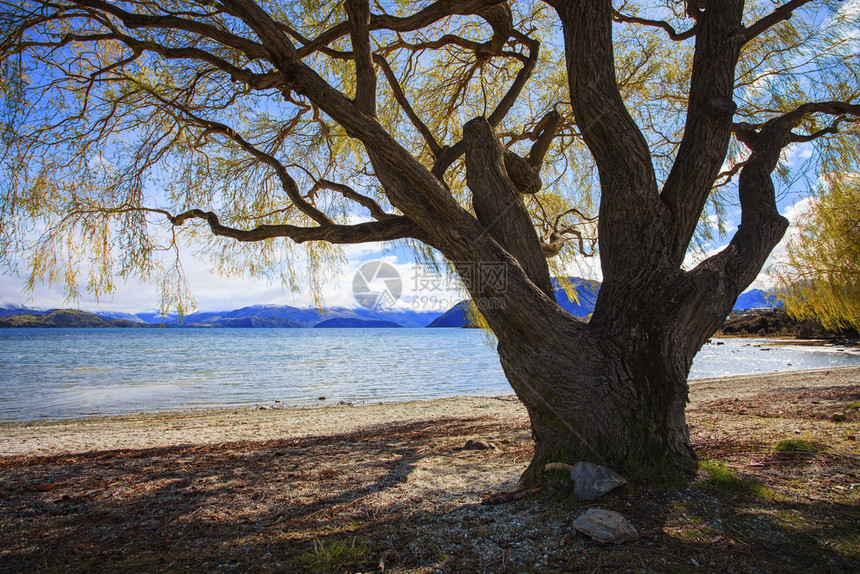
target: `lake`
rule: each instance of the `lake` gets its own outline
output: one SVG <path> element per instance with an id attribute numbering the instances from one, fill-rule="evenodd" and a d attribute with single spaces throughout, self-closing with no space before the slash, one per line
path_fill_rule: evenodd
<path id="1" fill-rule="evenodd" d="M 31 421 L 193 408 L 261 404 L 300 407 L 328 405 L 344 402 L 360 403 L 438 398 L 459 395 L 499 395 L 512 393 L 502 372 L 495 349 L 480 330 L 453 329 L 4 329 L 0 330 L 0 421 Z M 776 345 L 768 341 L 733 339 L 706 344 L 694 362 L 690 378 L 699 378 L 860 364 L 860 354 L 850 349 L 796 345 Z"/>

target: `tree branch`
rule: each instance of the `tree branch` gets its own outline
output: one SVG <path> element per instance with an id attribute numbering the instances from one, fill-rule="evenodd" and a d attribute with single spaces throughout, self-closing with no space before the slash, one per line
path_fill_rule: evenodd
<path id="1" fill-rule="evenodd" d="M 695 36 L 698 31 L 698 23 L 686 31 L 678 33 L 668 22 L 641 18 L 635 16 L 623 14 L 613 9 L 613 20 L 622 23 L 630 23 L 659 28 L 666 32 L 670 40 L 677 41 L 682 41 Z"/>
<path id="2" fill-rule="evenodd" d="M 524 88 L 528 80 L 532 75 L 538 60 L 540 43 L 522 34 L 514 33 L 515 37 L 529 48 L 529 55 L 513 82 L 499 103 L 487 119 L 493 128 L 497 127 L 510 111 Z M 452 145 L 443 148 L 437 156 L 437 160 L 433 167 L 433 173 L 441 179 L 450 166 L 465 153 L 465 145 L 462 140 Z"/>
<path id="3" fill-rule="evenodd" d="M 348 16 L 350 27 L 350 37 L 352 45 L 353 58 L 356 69 L 356 94 L 355 99 L 358 109 L 371 116 L 376 116 L 376 87 L 377 79 L 373 64 L 373 57 L 369 34 L 370 14 L 369 0 L 345 0 L 344 7 Z"/>
<path id="4" fill-rule="evenodd" d="M 854 104 L 847 102 L 829 101 L 831 102 L 812 102 L 804 104 L 772 121 L 779 119 L 791 123 L 791 127 L 786 134 L 786 141 L 781 145 L 785 146 L 791 143 L 800 143 L 812 141 L 826 135 L 837 134 L 839 124 L 846 121 L 857 121 L 848 119 L 847 116 L 851 115 L 860 117 L 860 104 Z M 737 122 L 732 125 L 736 139 L 751 149 L 755 149 L 758 143 L 761 131 L 771 122 L 763 124 L 754 124 L 746 122 Z M 830 125 L 811 134 L 798 134 L 791 131 L 806 116 L 819 113 L 836 116 Z"/>
<path id="5" fill-rule="evenodd" d="M 236 143 L 245 151 L 272 168 L 278 177 L 284 190 L 289 198 L 298 209 L 319 224 L 333 224 L 331 218 L 303 198 L 294 179 L 288 173 L 284 165 L 273 156 L 264 152 L 246 140 L 232 128 L 222 123 L 204 119 L 174 101 L 168 100 L 157 94 L 151 93 L 151 95 L 163 104 L 179 112 L 187 119 L 209 131 L 222 134 Z"/>
<path id="6" fill-rule="evenodd" d="M 552 296 L 553 292 L 548 268 L 533 224 L 520 195 L 507 175 L 504 165 L 504 151 L 487 119 L 480 117 L 464 124 L 465 157 L 467 182 L 472 194 L 472 203 L 478 220 L 489 235 L 516 259 L 531 281 L 547 295 Z"/>
<path id="7" fill-rule="evenodd" d="M 278 68 L 295 91 L 302 94 L 341 125 L 349 135 L 362 141 L 366 148 L 372 149 L 392 165 L 397 165 L 396 178 L 409 185 L 387 185 L 386 190 L 393 205 L 409 216 L 415 215 L 414 221 L 438 222 L 439 218 L 462 218 L 466 213 L 451 195 L 447 188 L 416 159 L 393 139 L 374 118 L 358 109 L 355 104 L 330 85 L 313 70 L 299 60 L 298 53 L 279 25 L 252 0 L 223 0 L 260 38 L 269 53 L 269 58 Z"/>
<path id="8" fill-rule="evenodd" d="M 813 0 L 792 0 L 782 5 L 769 14 L 744 29 L 743 33 L 744 41 L 747 42 L 758 36 L 774 25 L 791 18 L 795 10 L 811 2 Z"/>
<path id="9" fill-rule="evenodd" d="M 827 135 L 835 135 L 839 133 L 838 125 L 844 121 L 857 121 L 855 120 L 849 120 L 844 116 L 837 116 L 830 125 L 826 127 L 809 134 L 798 134 L 792 131 L 789 137 L 789 141 L 793 143 L 805 143 L 813 141 Z"/>
<path id="10" fill-rule="evenodd" d="M 833 115 L 848 114 L 860 116 L 860 105 L 841 102 L 815 102 L 801 105 L 795 109 L 765 123 L 747 145 L 751 145 L 752 152 L 741 170 L 739 178 L 739 198 L 741 205 L 741 222 L 736 233 L 726 248 L 705 261 L 690 272 L 692 278 L 718 275 L 731 301 L 748 285 L 753 281 L 773 248 L 782 237 L 789 222 L 779 214 L 776 204 L 774 186 L 771 175 L 778 163 L 782 149 L 792 141 L 792 129 L 809 114 L 822 113 Z"/>
<path id="11" fill-rule="evenodd" d="M 357 192 L 352 188 L 344 184 L 336 183 L 325 179 L 321 179 L 316 182 L 311 191 L 312 192 L 318 189 L 328 189 L 335 191 L 367 208 L 373 218 L 380 221 L 399 217 L 385 212 L 379 204 L 371 198 L 367 196 Z"/>
<path id="12" fill-rule="evenodd" d="M 483 9 L 500 3 L 505 0 L 439 0 L 410 16 L 404 17 L 398 17 L 372 14 L 370 18 L 369 29 L 374 30 L 385 29 L 398 32 L 404 32 L 416 30 L 430 25 L 439 20 L 452 15 L 474 14 Z M 343 22 L 327 30 L 301 48 L 299 52 L 299 57 L 303 58 L 307 55 L 329 45 L 334 41 L 350 33 L 349 22 Z"/>
<path id="13" fill-rule="evenodd" d="M 316 227 L 302 227 L 291 225 L 262 225 L 250 230 L 241 230 L 222 225 L 215 213 L 195 209 L 173 216 L 161 210 L 146 210 L 165 214 L 173 226 L 180 226 L 190 219 L 199 219 L 205 221 L 214 235 L 231 238 L 241 242 L 253 242 L 282 237 L 290 239 L 297 243 L 309 241 L 324 241 L 337 244 L 346 244 L 385 241 L 408 238 L 420 239 L 424 234 L 407 218 L 400 216 L 384 220 L 350 225 L 329 224 Z"/>
<path id="14" fill-rule="evenodd" d="M 97 9 L 118 18 L 124 25 L 131 29 L 140 28 L 167 29 L 181 30 L 210 39 L 222 45 L 231 47 L 244 53 L 249 59 L 266 58 L 266 48 L 262 45 L 199 21 L 185 19 L 172 15 L 151 16 L 142 14 L 128 12 L 113 4 L 100 0 L 69 0 L 75 5 Z"/>
<path id="15" fill-rule="evenodd" d="M 696 228 L 702 210 L 725 159 L 732 133 L 732 118 L 737 105 L 732 100 L 736 67 L 740 54 L 741 42 L 733 40 L 742 29 L 743 0 L 723 0 L 719 2 L 709 2 L 707 9 L 700 16 L 691 76 L 690 92 L 684 134 L 673 165 L 664 185 L 661 196 L 672 212 L 672 236 L 668 251 L 673 264 L 680 266 Z"/>
<path id="16" fill-rule="evenodd" d="M 595 247 L 597 243 L 597 237 L 585 237 L 580 231 L 576 229 L 576 225 L 583 225 L 587 222 L 593 222 L 597 220 L 598 216 L 590 217 L 586 216 L 578 208 L 571 208 L 556 216 L 554 221 L 552 231 L 546 241 L 541 241 L 541 247 L 546 258 L 551 258 L 557 255 L 567 242 L 565 235 L 572 235 L 577 238 L 579 254 L 585 257 L 590 257 L 594 256 L 596 252 Z M 563 217 L 574 214 L 584 221 L 559 229 L 559 225 Z M 589 242 L 589 250 L 585 250 L 585 241 Z"/>
<path id="17" fill-rule="evenodd" d="M 378 54 L 374 54 L 374 61 L 382 70 L 392 90 L 392 92 L 396 100 L 413 125 L 419 132 L 435 157 L 443 150 L 433 134 L 424 122 L 419 118 L 406 97 L 393 71 L 385 58 Z"/>

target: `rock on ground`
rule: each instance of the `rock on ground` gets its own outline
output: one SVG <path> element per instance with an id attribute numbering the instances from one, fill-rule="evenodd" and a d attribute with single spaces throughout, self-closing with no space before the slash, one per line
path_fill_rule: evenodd
<path id="1" fill-rule="evenodd" d="M 590 508 L 576 518 L 572 524 L 575 529 L 587 535 L 597 542 L 616 544 L 638 540 L 638 533 L 625 517 L 619 513 L 611 510 L 596 508 Z"/>
<path id="2" fill-rule="evenodd" d="M 612 470 L 590 462 L 577 462 L 570 473 L 570 477 L 574 482 L 574 492 L 579 499 L 583 501 L 593 500 L 625 484 L 626 480 Z"/>

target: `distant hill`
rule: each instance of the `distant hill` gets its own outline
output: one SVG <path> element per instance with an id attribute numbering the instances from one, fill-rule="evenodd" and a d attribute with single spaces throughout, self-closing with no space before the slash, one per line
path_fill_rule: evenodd
<path id="1" fill-rule="evenodd" d="M 770 309 L 778 308 L 783 306 L 783 302 L 779 300 L 777 296 L 772 290 L 766 291 L 759 289 L 753 289 L 740 295 L 734 305 L 733 310 Z"/>
<path id="2" fill-rule="evenodd" d="M 117 312 L 106 312 L 98 311 L 94 313 L 94 314 L 104 319 L 113 320 L 124 320 L 129 321 L 135 323 L 149 323 L 138 316 L 129 313 Z"/>
<path id="3" fill-rule="evenodd" d="M 393 309 L 374 311 L 361 308 L 350 309 L 338 307 L 325 309 L 299 308 L 283 305 L 256 305 L 228 311 L 194 313 L 181 319 L 174 317 L 168 317 L 163 320 L 169 326 L 231 326 L 230 322 L 239 319 L 257 318 L 260 326 L 307 327 L 311 327 L 330 319 L 353 319 L 359 321 L 388 321 L 404 327 L 424 327 L 436 317 L 436 312 L 422 312 L 405 309 Z M 162 322 L 161 316 L 154 316 L 153 321 Z"/>
<path id="4" fill-rule="evenodd" d="M 469 319 L 467 312 L 469 301 L 460 301 L 450 309 L 433 320 L 427 327 L 432 328 L 453 328 L 472 327 L 474 326 Z"/>
<path id="5" fill-rule="evenodd" d="M 28 327 L 39 328 L 100 328 L 113 327 L 130 328 L 148 326 L 142 323 L 125 320 L 105 319 L 88 312 L 76 310 L 53 310 L 40 315 L 30 314 L 18 314 L 0 318 L 0 328 Z"/>
<path id="6" fill-rule="evenodd" d="M 0 305 L 0 318 L 26 314 L 36 316 L 44 315 L 50 312 L 50 310 L 44 310 L 24 307 L 19 305 L 9 304 Z"/>
<path id="7" fill-rule="evenodd" d="M 576 292 L 578 301 L 571 300 L 556 278 L 552 279 L 556 300 L 562 308 L 575 317 L 584 318 L 593 312 L 600 283 L 579 278 L 573 277 L 571 281 Z M 435 319 L 428 327 L 451 327 L 458 328 L 475 326 L 469 321 L 467 311 L 468 301 L 462 301 Z"/>
<path id="8" fill-rule="evenodd" d="M 326 320 L 319 323 L 314 326 L 316 328 L 402 328 L 402 325 L 391 321 L 373 320 L 367 320 L 352 318 L 340 317 Z"/>
<path id="9" fill-rule="evenodd" d="M 36 317 L 46 317 L 60 310 L 43 310 L 8 304 L 0 306 L 0 319 L 27 316 L 31 318 L 2 322 L 1 327 L 28 326 L 121 327 L 155 325 L 174 327 L 267 328 L 289 328 L 312 327 L 334 319 L 347 320 L 342 326 L 371 327 L 376 322 L 391 323 L 404 327 L 463 327 L 468 325 L 466 302 L 462 301 L 444 313 L 429 311 L 418 311 L 408 308 L 396 308 L 381 310 L 336 307 L 327 309 L 301 308 L 285 305 L 254 305 L 232 310 L 199 312 L 180 318 L 175 315 L 162 316 L 158 311 L 133 314 L 118 312 L 98 312 L 68 311 L 85 315 L 58 316 L 40 321 Z M 600 283 L 573 277 L 572 282 L 579 300 L 575 302 L 562 289 L 557 279 L 553 279 L 556 301 L 574 317 L 584 318 L 593 312 Z M 774 293 L 753 289 L 739 296 L 734 310 L 775 308 L 781 306 Z"/>
<path id="10" fill-rule="evenodd" d="M 159 312 L 144 312 L 133 315 L 119 312 L 98 312 L 90 314 L 107 321 L 121 320 L 142 325 L 155 325 L 173 327 L 264 328 L 292 328 L 311 327 L 331 319 L 350 319 L 354 327 L 364 326 L 368 327 L 375 326 L 373 322 L 391 323 L 403 327 L 425 327 L 439 315 L 436 311 L 417 311 L 407 308 L 397 308 L 381 310 L 354 309 L 338 307 L 325 309 L 301 308 L 283 305 L 255 305 L 232 310 L 199 312 L 180 318 L 175 315 L 162 316 Z M 0 307 L 0 318 L 28 315 L 34 316 L 47 315 L 49 311 L 8 304 Z M 102 323 L 85 321 L 80 326 L 106 326 Z M 15 326 L 23 322 L 34 323 L 31 319 L 9 323 L 4 326 Z M 49 322 L 37 323 L 42 326 L 51 326 Z"/>

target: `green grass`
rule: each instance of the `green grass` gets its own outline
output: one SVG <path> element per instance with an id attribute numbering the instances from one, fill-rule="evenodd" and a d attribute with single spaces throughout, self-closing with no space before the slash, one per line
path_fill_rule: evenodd
<path id="1" fill-rule="evenodd" d="M 851 403 L 847 405 L 846 409 L 855 409 L 860 410 L 860 400 Z"/>
<path id="2" fill-rule="evenodd" d="M 309 571 L 320 572 L 336 572 L 366 563 L 371 557 L 371 551 L 368 545 L 354 538 L 349 543 L 344 540 L 335 540 L 328 544 L 316 538 L 313 541 L 313 550 L 302 554 L 298 557 L 298 561 L 301 566 Z"/>
<path id="3" fill-rule="evenodd" d="M 774 498 L 774 494 L 770 489 L 755 482 L 740 477 L 730 468 L 722 464 L 711 461 L 701 461 L 700 466 L 709 476 L 697 484 L 700 488 L 717 496 L 752 496 L 770 499 Z"/>
<path id="4" fill-rule="evenodd" d="M 796 439 L 787 439 L 778 442 L 774 447 L 774 452 L 779 453 L 817 452 L 821 451 L 820 447 L 807 441 Z"/>

